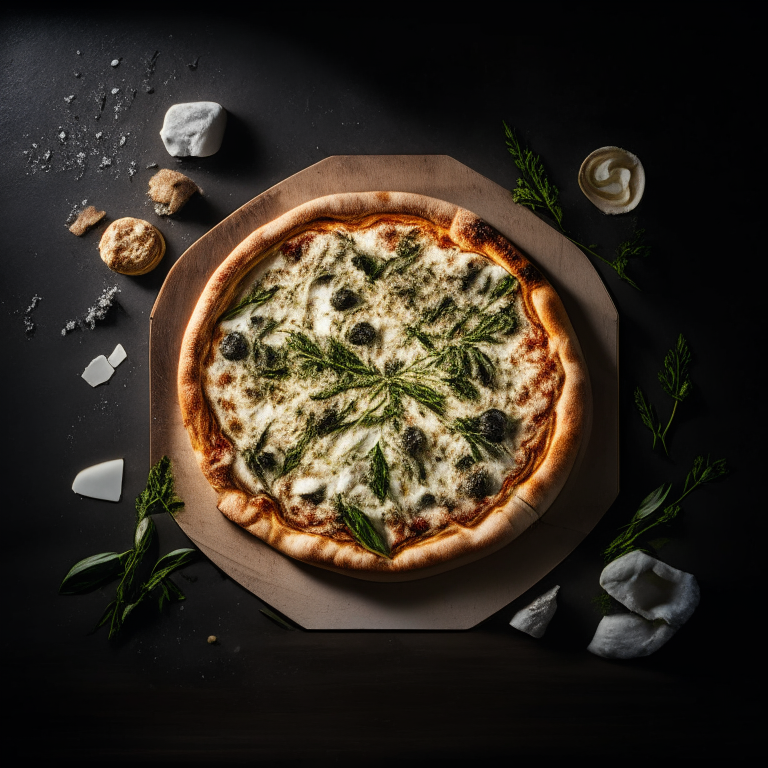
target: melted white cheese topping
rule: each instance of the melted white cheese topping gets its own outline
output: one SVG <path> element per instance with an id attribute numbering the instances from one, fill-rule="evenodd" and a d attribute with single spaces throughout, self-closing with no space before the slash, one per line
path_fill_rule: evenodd
<path id="1" fill-rule="evenodd" d="M 399 532 L 419 518 L 417 530 L 434 530 L 478 505 L 478 497 L 467 490 L 471 473 L 484 472 L 484 496 L 494 496 L 521 457 L 520 446 L 531 434 L 530 419 L 550 406 L 552 380 L 541 384 L 542 349 L 525 343 L 531 329 L 518 292 L 496 298 L 510 274 L 484 257 L 437 245 L 432 238 L 413 234 L 409 226 L 381 223 L 363 231 L 323 231 L 301 236 L 259 263 L 245 283 L 238 302 L 254 290 L 272 297 L 259 306 L 249 305 L 237 315 L 220 323 L 221 338 L 237 332 L 247 342 L 248 354 L 242 359 L 225 359 L 219 340 L 204 381 L 205 394 L 222 429 L 238 454 L 234 469 L 238 482 L 251 493 L 266 492 L 279 500 L 287 519 L 319 534 L 338 529 L 338 499 L 361 510 L 391 547 Z M 318 371 L 296 349 L 299 337 L 311 340 L 326 358 L 335 339 L 374 374 L 349 374 L 327 366 Z M 450 345 L 459 348 L 476 337 L 473 347 L 493 363 L 493 380 L 485 381 L 471 350 L 458 379 L 475 390 L 475 399 L 461 398 L 448 382 L 450 367 L 440 352 Z M 457 429 L 457 419 L 474 420 L 491 408 L 507 415 L 509 427 L 503 442 L 474 446 Z M 390 384 L 395 379 L 429 388 L 441 398 L 442 407 L 434 409 Z M 374 450 L 378 445 L 388 468 L 388 490 L 383 500 L 374 490 Z M 514 326 L 483 337 L 478 328 L 498 313 L 517 317 Z M 415 456 L 408 452 L 403 439 L 407 427 L 418 427 L 427 439 Z M 372 343 L 355 345 L 349 332 L 359 323 L 368 323 L 376 331 Z M 352 290 L 358 303 L 350 309 L 335 309 L 331 300 L 339 289 Z M 427 315 L 449 297 L 454 307 L 432 322 Z M 365 259 L 378 268 L 387 265 L 376 280 L 362 269 Z M 323 434 L 334 415 L 349 427 Z M 422 247 L 410 264 L 406 254 L 415 241 Z M 386 415 L 388 407 L 395 415 L 372 424 L 364 418 Z M 358 386 L 344 390 L 342 384 L 357 376 Z"/>

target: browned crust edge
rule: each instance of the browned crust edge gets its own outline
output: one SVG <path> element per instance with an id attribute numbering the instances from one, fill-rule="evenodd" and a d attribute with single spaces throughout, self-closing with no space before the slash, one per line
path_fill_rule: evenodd
<path id="1" fill-rule="evenodd" d="M 390 581 L 424 578 L 490 554 L 515 539 L 544 513 L 565 484 L 578 452 L 591 405 L 588 373 L 575 335 L 559 297 L 537 269 L 508 240 L 474 214 L 448 202 L 410 193 L 371 192 L 340 194 L 318 198 L 296 208 L 256 230 L 235 249 L 213 274 L 201 295 L 182 340 L 178 378 L 179 401 L 184 423 L 205 478 L 219 493 L 218 507 L 225 516 L 279 551 L 305 562 L 364 579 Z M 207 407 L 202 390 L 203 367 L 209 351 L 208 343 L 220 314 L 233 300 L 245 275 L 272 249 L 317 219 L 332 219 L 351 224 L 373 214 L 400 214 L 420 217 L 445 230 L 456 244 L 486 255 L 516 275 L 550 338 L 550 351 L 558 352 L 565 376 L 564 386 L 555 410 L 555 423 L 543 461 L 519 487 L 470 527 L 454 523 L 436 535 L 412 545 L 387 560 L 351 542 L 344 542 L 299 531 L 283 524 L 275 501 L 266 495 L 251 496 L 235 486 L 231 472 L 235 453 Z"/>

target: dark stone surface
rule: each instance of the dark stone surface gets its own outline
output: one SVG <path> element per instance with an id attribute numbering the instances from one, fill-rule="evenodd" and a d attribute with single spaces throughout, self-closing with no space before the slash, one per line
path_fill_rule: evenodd
<path id="1" fill-rule="evenodd" d="M 763 345 L 754 264 L 765 250 L 752 208 L 749 105 L 750 53 L 730 58 L 717 46 L 728 18 L 704 35 L 681 29 L 676 37 L 635 40 L 625 28 L 598 41 L 573 29 L 569 38 L 523 32 L 507 5 L 496 17 L 437 27 L 384 19 L 375 25 L 294 26 L 294 10 L 280 24 L 190 15 L 176 21 L 159 13 L 5 14 L 0 25 L 2 182 L 4 477 L 2 556 L 5 590 L 3 648 L 11 713 L 6 747 L 28 757 L 206 762 L 309 759 L 313 761 L 591 755 L 614 761 L 627 753 L 679 757 L 739 756 L 756 743 L 757 721 L 749 696 L 762 663 L 752 599 L 759 596 L 763 395 L 757 371 Z M 232 211 L 285 177 L 333 154 L 447 154 L 508 188 L 518 175 L 503 144 L 503 119 L 542 155 L 561 194 L 565 223 L 576 238 L 610 255 L 636 224 L 646 228 L 654 253 L 630 270 L 642 293 L 621 282 L 608 266 L 596 264 L 621 314 L 621 494 L 592 535 L 534 589 L 468 633 L 288 632 L 259 613 L 260 601 L 203 560 L 175 579 L 188 595 L 185 603 L 138 616 L 124 639 L 111 645 L 103 631 L 88 635 L 112 595 L 111 587 L 80 597 L 58 597 L 58 584 L 71 565 L 87 555 L 130 547 L 134 499 L 144 486 L 149 456 L 148 335 L 150 310 L 167 271 L 186 248 Z M 688 624 L 657 655 L 630 663 L 607 662 L 584 651 L 600 618 L 590 603 L 597 593 L 602 549 L 650 490 L 668 480 L 680 487 L 696 454 L 727 457 L 731 476 L 692 495 L 661 559 L 699 579 L 703 601 Z M 582 196 L 575 177 L 583 157 L 606 143 L 625 147 L 642 158 L 648 178 L 645 199 L 629 217 L 605 218 Z M 652 450 L 631 399 L 639 383 L 664 415 L 671 407 L 655 379 L 661 360 L 681 331 L 694 352 L 692 397 L 682 404 L 670 434 L 671 460 Z M 164 113 L 174 102 L 218 100 L 230 114 L 223 147 L 215 157 L 177 161 L 167 156 L 159 136 Z M 157 270 L 138 279 L 112 274 L 98 257 L 97 241 L 108 222 L 126 215 L 146 218 L 166 235 L 168 253 Z M 146 195 L 151 163 L 182 171 L 203 188 L 172 220 L 156 216 Z M 126 460 L 123 498 L 116 504 L 78 497 L 69 490 L 78 470 L 119 456 Z M 557 583 L 559 609 L 544 639 L 536 641 L 507 627 L 513 612 Z M 95 329 L 60 334 L 64 322 L 81 316 L 105 287 L 119 285 L 119 306 Z M 129 355 L 108 384 L 92 390 L 79 377 L 88 362 L 120 342 Z M 65 227 L 71 208 L 85 200 L 108 212 L 104 222 L 80 239 Z M 158 518 L 160 553 L 187 544 L 172 520 Z M 31 314 L 36 333 L 26 336 L 23 315 L 35 293 L 43 298 Z"/>

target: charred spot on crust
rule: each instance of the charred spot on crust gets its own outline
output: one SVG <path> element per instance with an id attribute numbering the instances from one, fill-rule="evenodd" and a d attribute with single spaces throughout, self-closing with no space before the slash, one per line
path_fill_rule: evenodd
<path id="1" fill-rule="evenodd" d="M 473 244 L 480 246 L 484 245 L 496 239 L 497 235 L 494 229 L 484 221 L 480 219 L 475 219 L 465 227 L 464 233 Z"/>
<path id="2" fill-rule="evenodd" d="M 536 284 L 542 281 L 543 277 L 539 271 L 534 265 L 528 263 L 520 269 L 519 276 L 524 281 L 530 284 Z"/>
<path id="3" fill-rule="evenodd" d="M 305 234 L 288 241 L 281 247 L 281 253 L 287 258 L 293 261 L 298 261 L 302 256 L 307 247 L 315 237 L 315 234 Z"/>
<path id="4" fill-rule="evenodd" d="M 335 291 L 330 300 L 331 306 L 338 311 L 343 311 L 354 308 L 359 302 L 357 295 L 350 289 L 345 287 L 342 287 Z"/>
<path id="5" fill-rule="evenodd" d="M 220 353 L 228 360 L 233 361 L 241 360 L 247 357 L 249 352 L 248 343 L 244 335 L 236 330 L 224 336 L 219 346 Z"/>
<path id="6" fill-rule="evenodd" d="M 369 323 L 364 321 L 358 323 L 353 326 L 347 338 L 351 344 L 358 346 L 368 346 L 374 342 L 377 334 L 375 328 Z"/>

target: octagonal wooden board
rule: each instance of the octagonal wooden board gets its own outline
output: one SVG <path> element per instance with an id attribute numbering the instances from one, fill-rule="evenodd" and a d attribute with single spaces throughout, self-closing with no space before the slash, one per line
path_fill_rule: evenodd
<path id="1" fill-rule="evenodd" d="M 599 276 L 582 252 L 530 211 L 511 202 L 510 192 L 446 155 L 417 156 L 334 156 L 320 162 L 263 192 L 211 230 L 184 253 L 169 272 L 152 310 L 150 335 L 151 459 L 154 464 L 164 453 L 172 458 L 179 495 L 187 502 L 176 521 L 200 550 L 233 579 L 300 625 L 312 629 L 465 629 L 475 625 L 525 592 L 573 551 L 608 509 L 618 492 L 618 314 Z M 200 472 L 182 422 L 176 396 L 176 380 L 180 343 L 189 317 L 210 274 L 240 241 L 255 229 L 300 204 L 327 194 L 380 190 L 418 193 L 449 201 L 476 213 L 514 242 L 547 276 L 561 297 L 581 343 L 591 377 L 593 396 L 593 427 L 567 483 L 544 517 L 508 546 L 480 560 L 425 579 L 394 583 L 362 581 L 295 561 L 280 554 L 226 519 L 216 508 L 216 496 Z"/>

